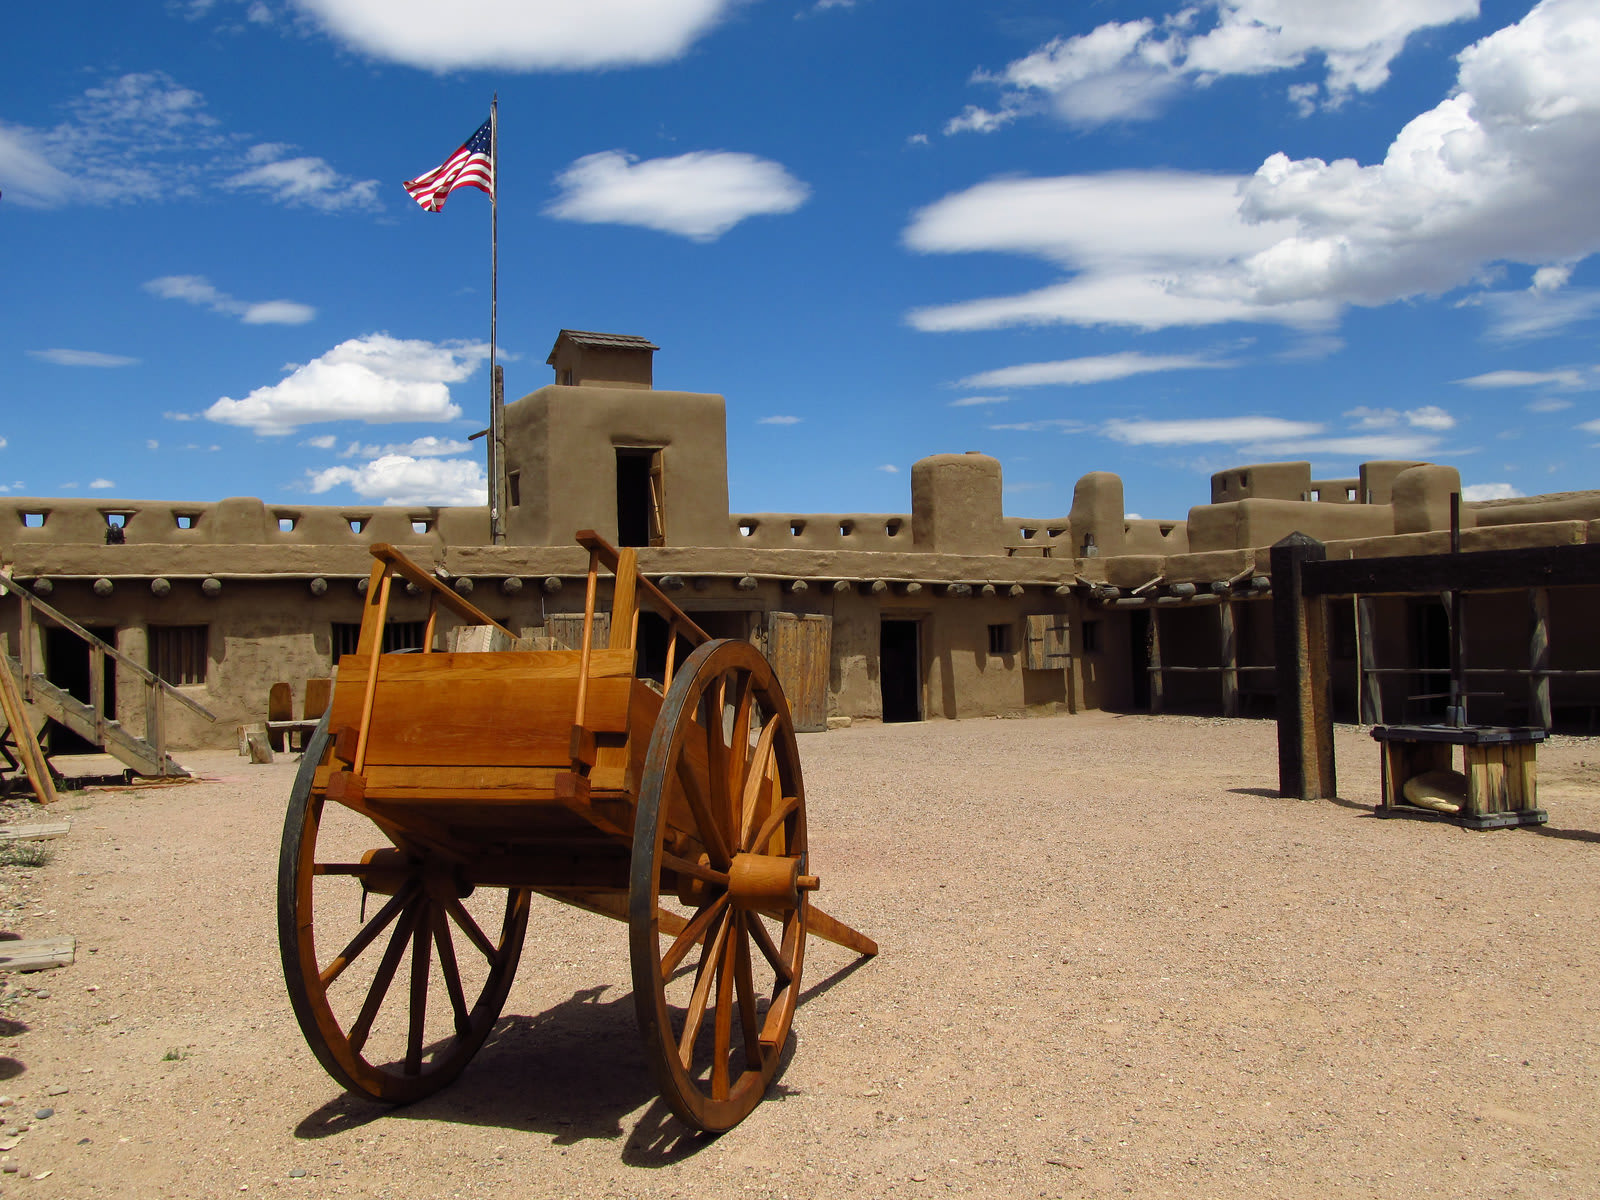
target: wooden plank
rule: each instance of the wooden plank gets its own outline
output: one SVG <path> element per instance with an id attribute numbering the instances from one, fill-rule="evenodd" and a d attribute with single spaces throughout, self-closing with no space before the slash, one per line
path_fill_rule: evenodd
<path id="1" fill-rule="evenodd" d="M 43 822 L 12 825 L 0 827 L 0 842 L 39 840 L 46 840 L 66 835 L 70 831 L 71 825 L 69 821 Z"/>
<path id="2" fill-rule="evenodd" d="M 612 651 L 633 649 L 637 610 L 637 551 L 630 546 L 619 551 L 613 587 L 610 629 L 607 645 Z"/>
<path id="3" fill-rule="evenodd" d="M 532 684 L 511 674 L 461 679 L 424 675 L 390 678 L 386 665 L 376 690 L 365 752 L 365 764 L 406 765 L 570 765 L 570 733 L 579 681 L 567 678 Z M 633 680 L 627 678 L 597 679 L 590 685 L 585 728 L 597 733 L 626 732 Z M 331 723 L 336 727 L 358 720 L 353 690 L 343 702 L 336 696 Z"/>
<path id="4" fill-rule="evenodd" d="M 374 558 L 391 570 L 430 595 L 433 602 L 441 603 L 469 624 L 488 625 L 498 628 L 515 642 L 517 635 L 497 622 L 458 593 L 447 583 L 434 574 L 423 569 L 390 544 L 378 543 L 371 546 L 370 551 Z M 369 584 L 369 594 L 373 589 Z"/>
<path id="5" fill-rule="evenodd" d="M 271 746 L 275 752 L 283 752 L 286 746 L 284 729 L 272 730 L 273 722 L 285 722 L 293 720 L 293 696 L 291 684 L 281 681 L 271 685 L 267 707 L 267 722 Z"/>
<path id="6" fill-rule="evenodd" d="M 1473 591 L 1504 591 L 1555 586 L 1600 586 L 1600 543 L 1579 544 L 1431 555 L 1325 560 L 1305 572 L 1304 591 L 1309 596 L 1365 594 L 1380 595 L 1433 594 L 1454 589 Z"/>
<path id="7" fill-rule="evenodd" d="M 0 971 L 28 972 L 70 965 L 75 959 L 75 938 L 68 936 L 49 939 L 25 941 L 0 941 Z"/>
<path id="8" fill-rule="evenodd" d="M 1537 788 L 1537 767 L 1536 763 L 1537 747 L 1533 742 L 1520 747 L 1521 755 L 1517 765 L 1519 780 L 1518 790 L 1522 798 L 1522 811 L 1538 809 Z"/>
<path id="9" fill-rule="evenodd" d="M 427 803 L 437 801 L 469 801 L 492 805 L 561 806 L 557 794 L 558 777 L 570 773 L 570 767 L 564 763 L 558 766 L 458 766 L 438 767 L 370 765 L 363 774 L 366 801 L 381 804 Z M 592 791 L 622 796 L 623 772 L 598 768 L 588 777 Z M 317 774 L 320 782 L 331 768 L 321 768 Z"/>
<path id="10" fill-rule="evenodd" d="M 583 613 L 548 613 L 545 618 L 545 635 L 553 639 L 559 651 L 579 652 L 582 644 Z M 594 637 L 597 646 L 608 646 L 610 639 L 610 614 L 597 612 L 594 616 Z M 628 666 L 631 672 L 631 658 Z"/>
<path id="11" fill-rule="evenodd" d="M 9 661 L 0 660 L 0 713 L 11 730 L 13 738 L 32 786 L 34 795 L 41 804 L 53 803 L 58 799 L 49 768 L 30 722 L 16 681 L 11 672 Z"/>
<path id="12" fill-rule="evenodd" d="M 332 692 L 332 678 L 308 678 L 305 682 L 302 712 L 302 720 L 318 721 L 327 710 Z"/>
<path id="13" fill-rule="evenodd" d="M 806 927 L 808 933 L 853 950 L 863 955 L 877 955 L 878 947 L 875 941 L 825 913 L 809 903 L 806 910 Z"/>

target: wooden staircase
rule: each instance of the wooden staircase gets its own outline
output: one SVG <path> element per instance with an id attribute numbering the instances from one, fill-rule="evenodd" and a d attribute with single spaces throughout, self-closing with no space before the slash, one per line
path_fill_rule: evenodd
<path id="1" fill-rule="evenodd" d="M 22 700 L 33 714 L 51 718 L 144 776 L 185 776 L 189 774 L 166 752 L 164 701 L 169 697 L 212 722 L 215 715 L 136 662 L 21 587 L 7 575 L 0 572 L 0 591 L 17 599 L 21 607 L 17 657 L 0 652 L 0 659 L 17 683 Z M 40 616 L 89 643 L 91 702 L 82 702 L 34 670 L 34 627 Z M 116 718 L 106 716 L 102 683 L 107 656 L 142 683 L 145 693 L 145 727 L 143 737 L 128 731 Z"/>

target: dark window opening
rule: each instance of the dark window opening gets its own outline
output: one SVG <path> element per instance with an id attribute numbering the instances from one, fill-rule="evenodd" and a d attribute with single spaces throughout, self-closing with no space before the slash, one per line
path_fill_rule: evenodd
<path id="1" fill-rule="evenodd" d="M 1132 671 L 1131 680 L 1132 703 L 1135 710 L 1148 710 L 1151 703 L 1151 683 L 1149 669 L 1151 662 L 1151 609 L 1133 609 L 1129 615 L 1130 654 Z"/>
<path id="2" fill-rule="evenodd" d="M 426 626 L 425 621 L 391 621 L 386 624 L 382 641 L 381 652 L 386 653 L 402 650 L 422 650 Z M 346 623 L 334 622 L 332 626 L 332 658 L 335 665 L 343 655 L 357 653 L 361 627 L 360 623 Z"/>
<path id="3" fill-rule="evenodd" d="M 650 448 L 620 448 L 616 450 L 617 468 L 617 524 L 619 546 L 665 546 L 662 450 Z"/>
<path id="4" fill-rule="evenodd" d="M 988 652 L 992 655 L 1007 655 L 1014 652 L 1012 626 L 1008 624 L 989 624 L 988 628 Z"/>
<path id="5" fill-rule="evenodd" d="M 1087 620 L 1082 623 L 1082 650 L 1085 655 L 1099 653 L 1101 648 L 1100 639 L 1100 622 L 1096 620 Z"/>
<path id="6" fill-rule="evenodd" d="M 45 524 L 46 514 L 42 512 L 25 512 L 23 515 L 23 526 L 29 528 L 42 528 Z"/>
<path id="7" fill-rule="evenodd" d="M 518 507 L 520 503 L 520 472 L 511 472 L 508 476 L 508 502 L 510 507 Z"/>
<path id="8" fill-rule="evenodd" d="M 177 528 L 182 529 L 191 529 L 195 528 L 196 522 L 196 518 L 195 514 L 180 513 L 175 515 L 175 520 Z"/>
<path id="9" fill-rule="evenodd" d="M 147 665 L 152 672 L 165 681 L 176 686 L 205 684 L 208 652 L 208 626 L 203 625 L 187 626 L 150 626 L 148 632 Z"/>
<path id="10" fill-rule="evenodd" d="M 886 723 L 914 722 L 922 719 L 921 702 L 922 680 L 918 625 L 915 620 L 883 620 L 880 624 L 880 647 L 879 678 L 882 701 L 882 720 Z"/>

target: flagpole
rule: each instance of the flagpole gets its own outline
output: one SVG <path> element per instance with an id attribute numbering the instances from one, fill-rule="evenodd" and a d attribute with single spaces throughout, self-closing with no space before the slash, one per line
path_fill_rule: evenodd
<path id="1" fill-rule="evenodd" d="M 496 359 L 498 259 L 498 196 L 500 181 L 497 135 L 498 92 L 492 97 L 490 121 L 491 160 L 495 187 L 491 195 L 491 301 L 490 366 L 491 414 L 489 456 L 489 496 L 492 545 L 505 544 L 504 511 L 505 494 L 504 477 L 504 453 L 503 385 Z"/>

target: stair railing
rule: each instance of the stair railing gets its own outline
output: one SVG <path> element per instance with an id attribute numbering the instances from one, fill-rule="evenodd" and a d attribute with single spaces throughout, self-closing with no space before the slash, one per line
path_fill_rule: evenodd
<path id="1" fill-rule="evenodd" d="M 23 699 L 31 702 L 34 697 L 34 680 L 43 677 L 34 668 L 34 638 L 35 610 L 88 644 L 90 651 L 90 706 L 94 712 L 95 739 L 103 748 L 106 743 L 106 725 L 104 685 L 106 656 L 131 672 L 143 685 L 145 692 L 143 740 L 152 746 L 160 775 L 169 774 L 163 701 L 168 696 L 209 721 L 216 722 L 216 715 L 137 662 L 34 595 L 5 572 L 0 570 L 0 594 L 14 595 L 20 602 L 18 649 L 19 682 Z"/>

